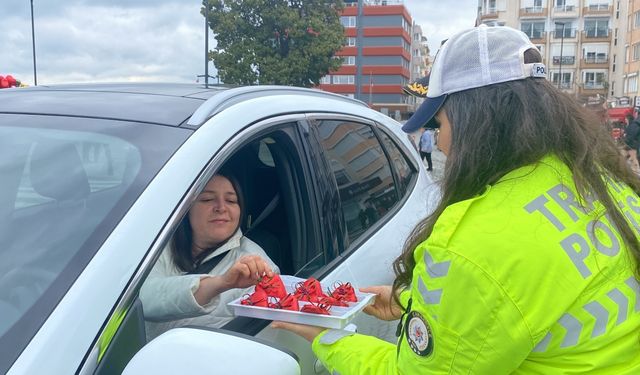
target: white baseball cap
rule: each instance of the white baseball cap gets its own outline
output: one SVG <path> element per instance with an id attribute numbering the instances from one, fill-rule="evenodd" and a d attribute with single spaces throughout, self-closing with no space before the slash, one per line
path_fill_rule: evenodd
<path id="1" fill-rule="evenodd" d="M 530 41 L 526 34 L 513 28 L 500 26 L 492 27 L 481 25 L 461 32 L 446 41 L 439 50 L 430 73 L 428 91 L 424 102 L 407 122 L 403 125 L 402 130 L 408 133 L 415 131 L 426 124 L 438 111 L 446 99 L 448 94 L 504 82 L 523 79 L 531 77 L 546 78 L 546 69 L 543 63 L 524 63 L 524 52 L 535 47 Z"/>

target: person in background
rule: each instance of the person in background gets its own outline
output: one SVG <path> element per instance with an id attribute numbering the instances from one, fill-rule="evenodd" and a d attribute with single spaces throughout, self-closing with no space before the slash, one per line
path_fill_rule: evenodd
<path id="1" fill-rule="evenodd" d="M 627 125 L 625 131 L 625 147 L 627 154 L 628 162 L 632 169 L 636 174 L 640 174 L 640 164 L 638 158 L 638 150 L 640 147 L 640 124 L 637 119 L 633 119 L 633 116 L 628 116 L 626 120 L 627 120 Z"/>
<path id="2" fill-rule="evenodd" d="M 247 293 L 247 288 L 258 283 L 259 279 L 264 276 L 270 277 L 279 272 L 277 267 L 260 247 L 242 234 L 240 226 L 244 202 L 239 185 L 229 173 L 220 172 L 210 179 L 181 223 L 142 287 L 140 295 L 145 315 L 148 339 L 151 339 L 172 328 L 190 325 L 199 325 L 217 328 L 233 319 L 233 314 L 226 304 Z"/>
<path id="3" fill-rule="evenodd" d="M 454 35 L 441 47 L 432 68 L 427 99 L 402 128 L 410 134 L 435 117 L 440 125 L 439 147 L 447 156 L 443 181 L 443 196 L 436 210 L 416 227 L 401 256 L 394 263 L 396 278 L 393 284 L 360 289 L 378 294 L 374 303 L 364 311 L 382 320 L 399 320 L 397 345 L 359 333 L 274 321 L 271 327 L 290 330 L 311 341 L 313 351 L 330 372 L 346 375 L 375 374 L 640 374 L 640 241 L 640 179 L 630 169 L 606 129 L 570 97 L 546 80 L 547 73 L 539 51 L 523 32 L 510 28 L 479 26 Z"/>
<path id="4" fill-rule="evenodd" d="M 428 166 L 427 171 L 433 171 L 433 166 L 431 154 L 433 150 L 433 133 L 431 129 L 425 128 L 422 134 L 420 139 L 419 146 L 421 158 L 424 162 L 426 160 Z"/>
<path id="5" fill-rule="evenodd" d="M 420 155 L 422 160 L 426 160 L 428 166 L 427 171 L 432 171 L 433 169 L 432 157 L 431 154 L 433 150 L 433 131 L 429 128 L 425 128 L 421 136 L 419 144 Z"/>

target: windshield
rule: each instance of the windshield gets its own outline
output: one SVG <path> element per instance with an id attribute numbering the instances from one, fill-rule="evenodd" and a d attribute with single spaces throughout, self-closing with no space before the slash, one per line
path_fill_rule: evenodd
<path id="1" fill-rule="evenodd" d="M 4 360 L 13 361 L 28 342 L 99 248 L 106 238 L 164 163 L 192 132 L 184 129 L 107 120 L 38 116 L 0 115 L 0 260 L 0 351 Z"/>

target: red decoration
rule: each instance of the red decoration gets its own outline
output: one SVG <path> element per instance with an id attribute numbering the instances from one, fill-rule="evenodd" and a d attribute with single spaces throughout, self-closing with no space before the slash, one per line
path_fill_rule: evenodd
<path id="1" fill-rule="evenodd" d="M 302 312 L 312 313 L 317 314 L 326 315 L 330 315 L 329 311 L 331 307 L 331 305 L 318 304 L 311 303 L 306 305 L 305 305 L 299 310 Z"/>
<path id="2" fill-rule="evenodd" d="M 321 297 L 325 297 L 320 283 L 316 278 L 311 277 L 306 280 L 297 284 L 294 294 L 298 300 L 303 301 L 313 302 L 317 302 Z"/>
<path id="3" fill-rule="evenodd" d="M 300 310 L 298 301 L 293 294 L 287 294 L 285 297 L 279 300 L 275 299 L 276 301 L 268 304 L 268 307 L 276 309 L 281 309 L 294 311 L 298 311 Z"/>
<path id="4" fill-rule="evenodd" d="M 245 296 L 245 298 L 239 302 L 243 305 L 257 306 L 264 307 L 268 307 L 268 297 L 266 292 L 260 286 L 256 286 L 254 293 Z"/>
<path id="5" fill-rule="evenodd" d="M 358 302 L 354 289 L 351 284 L 347 282 L 348 283 L 337 283 L 334 290 L 329 292 L 330 296 L 338 300 L 346 302 Z"/>
<path id="6" fill-rule="evenodd" d="M 11 75 L 6 75 L 8 76 L 0 76 L 0 89 L 15 87 L 19 87 L 21 86 L 21 82 L 17 80 Z"/>
<path id="7" fill-rule="evenodd" d="M 258 285 L 260 287 L 265 291 L 267 295 L 273 297 L 282 298 L 287 295 L 286 289 L 283 282 L 279 275 L 277 274 L 270 278 L 268 277 L 262 277 Z"/>

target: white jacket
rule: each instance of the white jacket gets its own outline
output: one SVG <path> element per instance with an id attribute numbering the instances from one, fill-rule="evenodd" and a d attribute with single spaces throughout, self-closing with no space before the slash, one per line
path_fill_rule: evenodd
<path id="1" fill-rule="evenodd" d="M 147 337 L 150 340 L 170 329 L 188 325 L 197 325 L 218 328 L 232 320 L 234 316 L 232 311 L 226 304 L 247 293 L 249 289 L 232 289 L 217 296 L 204 306 L 198 304 L 193 294 L 198 288 L 203 275 L 193 274 L 187 274 L 176 267 L 171 255 L 171 243 L 165 247 L 160 258 L 141 288 L 140 297 L 143 305 L 146 323 Z M 229 253 L 210 271 L 209 275 L 223 275 L 241 256 L 252 255 L 258 255 L 264 258 L 270 265 L 275 273 L 279 273 L 278 267 L 274 264 L 261 247 L 246 237 L 238 230 L 227 242 L 203 260 L 203 262 L 224 252 Z"/>

